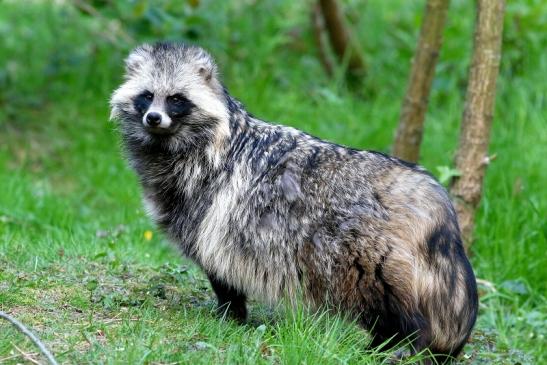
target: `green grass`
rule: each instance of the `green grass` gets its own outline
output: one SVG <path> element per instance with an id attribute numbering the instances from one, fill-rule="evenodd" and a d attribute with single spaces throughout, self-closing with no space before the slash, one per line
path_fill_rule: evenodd
<path id="1" fill-rule="evenodd" d="M 0 209 L 0 309 L 13 314 L 37 332 L 63 363 L 199 363 L 270 364 L 386 363 L 390 354 L 366 350 L 367 334 L 352 323 L 326 312 L 312 313 L 303 308 L 293 311 L 282 305 L 273 309 L 252 302 L 250 323 L 243 327 L 215 316 L 213 295 L 203 274 L 172 247 L 143 214 L 136 178 L 124 163 L 114 125 L 108 122 L 108 96 L 121 79 L 122 57 L 132 45 L 117 38 L 116 24 L 107 15 L 99 19 L 85 16 L 68 7 L 37 3 L 4 2 L 0 14 Z M 547 10 L 540 0 L 508 5 L 502 65 L 490 151 L 498 158 L 489 166 L 477 222 L 472 261 L 478 277 L 494 283 L 495 291 L 481 286 L 481 309 L 475 334 L 464 355 L 464 363 L 541 363 L 547 361 L 545 342 L 547 315 L 546 286 L 547 184 L 547 125 L 545 121 L 547 86 L 542 80 L 547 72 L 547 62 L 544 15 Z M 354 147 L 389 151 L 397 119 L 422 11 L 422 2 L 399 1 L 397 12 L 392 2 L 352 1 L 354 27 L 363 43 L 371 69 L 360 93 L 348 92 L 341 76 L 328 81 L 316 59 L 305 2 L 267 1 L 244 5 L 229 5 L 204 1 L 192 14 L 203 17 L 196 27 L 197 43 L 209 47 L 218 58 L 228 89 L 260 117 L 300 128 L 318 136 Z M 436 167 L 451 165 L 456 147 L 470 53 L 473 16 L 467 2 L 453 2 L 427 117 L 421 163 L 436 174 Z M 19 363 L 25 360 L 14 346 L 33 354 L 37 350 L 4 322 L 0 322 L 0 363 Z M 169 27 L 162 33 L 139 32 L 127 26 L 134 43 L 174 35 Z M 149 241 L 143 234 L 149 230 L 155 232 Z"/>

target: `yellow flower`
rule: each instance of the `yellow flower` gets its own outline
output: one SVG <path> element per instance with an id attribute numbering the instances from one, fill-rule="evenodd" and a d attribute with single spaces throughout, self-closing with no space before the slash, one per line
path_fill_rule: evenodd
<path id="1" fill-rule="evenodd" d="M 145 230 L 143 235 L 145 240 L 148 241 L 150 241 L 153 237 L 153 232 L 149 230 Z"/>

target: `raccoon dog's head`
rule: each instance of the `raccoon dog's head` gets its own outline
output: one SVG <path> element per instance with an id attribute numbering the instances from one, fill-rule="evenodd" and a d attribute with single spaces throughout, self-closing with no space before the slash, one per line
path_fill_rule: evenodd
<path id="1" fill-rule="evenodd" d="M 229 136 L 229 116 L 227 106 L 227 99 L 224 89 L 217 76 L 217 68 L 211 56 L 201 48 L 172 43 L 159 43 L 154 45 L 145 44 L 133 50 L 126 60 L 125 82 L 113 93 L 111 100 L 111 119 L 119 120 L 122 134 L 125 140 L 135 146 L 159 146 L 172 152 L 218 145 Z"/>

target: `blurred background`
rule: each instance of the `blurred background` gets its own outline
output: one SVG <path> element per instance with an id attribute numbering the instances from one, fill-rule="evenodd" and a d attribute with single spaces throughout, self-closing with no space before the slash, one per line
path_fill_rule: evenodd
<path id="1" fill-rule="evenodd" d="M 112 276 L 122 267 L 176 267 L 184 262 L 144 216 L 135 177 L 124 162 L 114 123 L 108 122 L 110 93 L 121 83 L 124 56 L 137 44 L 162 40 L 182 41 L 207 48 L 217 60 L 224 82 L 231 94 L 242 101 L 250 112 L 263 119 L 293 126 L 327 140 L 358 148 L 390 152 L 424 10 L 425 1 L 389 0 L 350 0 L 341 2 L 348 26 L 360 46 L 366 65 L 366 76 L 347 82 L 345 62 L 336 63 L 330 77 L 320 61 L 311 15 L 314 1 L 135 0 L 131 1 L 0 0 L 0 306 L 5 310 L 17 307 L 23 317 L 44 307 L 60 311 L 54 302 L 60 299 L 46 288 L 69 285 L 96 293 L 87 283 L 102 282 L 92 263 L 105 264 Z M 503 363 L 541 363 L 545 358 L 547 266 L 547 119 L 547 3 L 542 0 L 525 0 L 507 2 L 500 71 L 490 149 L 497 157 L 488 167 L 481 206 L 476 221 L 476 239 L 470 250 L 477 276 L 484 281 L 475 347 L 466 350 L 469 361 L 482 358 Z M 453 165 L 466 88 L 475 15 L 473 1 L 452 0 L 427 112 L 420 163 L 446 182 L 441 173 Z M 87 354 L 89 362 L 108 359 L 108 345 L 102 349 L 70 350 Z M 82 302 L 67 300 L 84 312 L 93 306 L 84 294 Z M 0 355 L 11 353 L 11 343 L 0 338 Z M 49 270 L 64 266 L 67 276 L 56 276 Z M 58 278 L 53 282 L 39 280 L 49 277 Z M 53 326 L 63 333 L 72 330 Z M 276 342 L 275 330 L 270 341 Z"/>

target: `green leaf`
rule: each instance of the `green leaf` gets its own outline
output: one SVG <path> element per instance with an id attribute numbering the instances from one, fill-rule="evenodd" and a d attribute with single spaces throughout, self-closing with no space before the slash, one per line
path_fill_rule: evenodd
<path id="1" fill-rule="evenodd" d="M 444 185 L 448 184 L 451 180 L 454 177 L 461 176 L 461 172 L 459 170 L 452 168 L 448 166 L 437 166 L 436 168 L 439 174 L 438 173 L 438 178 L 440 182 Z"/>
<path id="2" fill-rule="evenodd" d="M 93 291 L 98 287 L 98 281 L 95 279 L 91 279 L 93 280 L 89 280 L 86 284 L 86 288 L 90 291 L 92 292 Z"/>

